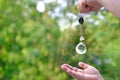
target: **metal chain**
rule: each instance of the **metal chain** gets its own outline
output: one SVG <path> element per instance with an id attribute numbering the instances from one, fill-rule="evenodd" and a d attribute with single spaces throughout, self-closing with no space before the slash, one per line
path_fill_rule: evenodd
<path id="1" fill-rule="evenodd" d="M 84 20 L 82 16 L 81 15 L 79 19 L 80 27 L 80 41 L 83 41 L 84 39 L 83 34 L 82 25 L 84 22 Z"/>

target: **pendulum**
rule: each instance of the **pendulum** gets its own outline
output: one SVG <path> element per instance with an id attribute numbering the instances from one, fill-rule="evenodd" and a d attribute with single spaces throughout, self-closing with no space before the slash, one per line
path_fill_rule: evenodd
<path id="1" fill-rule="evenodd" d="M 78 20 L 80 24 L 80 41 L 78 45 L 75 47 L 77 48 L 75 48 L 77 53 L 80 54 L 85 54 L 87 49 L 85 45 L 82 41 L 84 40 L 82 28 L 82 24 L 84 23 L 84 20 L 82 16 L 80 16 L 79 20 Z"/>
<path id="2" fill-rule="evenodd" d="M 78 20 L 80 24 L 80 41 L 78 45 L 75 47 L 77 48 L 75 48 L 77 53 L 80 54 L 85 54 L 87 49 L 85 45 L 82 41 L 84 40 L 82 28 L 82 24 L 84 23 L 84 20 L 82 16 L 80 16 L 79 20 Z"/>

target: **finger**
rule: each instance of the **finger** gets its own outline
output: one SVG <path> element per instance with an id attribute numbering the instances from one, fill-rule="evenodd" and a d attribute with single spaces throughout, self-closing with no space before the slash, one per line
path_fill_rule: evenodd
<path id="1" fill-rule="evenodd" d="M 79 72 L 84 73 L 84 70 L 76 68 L 77 67 L 73 67 L 73 69 L 75 72 Z"/>
<path id="2" fill-rule="evenodd" d="M 76 72 L 82 72 L 83 74 L 84 70 L 80 69 L 77 68 L 67 64 L 64 64 L 64 66 L 65 66 L 71 70 L 74 70 Z"/>
<path id="3" fill-rule="evenodd" d="M 87 64 L 82 62 L 78 62 L 80 63 L 78 64 L 81 68 L 85 69 L 91 66 Z"/>
<path id="4" fill-rule="evenodd" d="M 80 69 L 79 68 L 77 72 L 85 73 L 84 72 L 84 70 Z"/>
<path id="5" fill-rule="evenodd" d="M 74 67 L 68 64 L 65 64 L 65 66 L 72 70 L 73 70 Z"/>
<path id="6" fill-rule="evenodd" d="M 87 13 L 91 11 L 92 7 L 87 4 L 86 5 L 86 0 L 79 0 L 78 9 L 80 13 Z"/>
<path id="7" fill-rule="evenodd" d="M 76 72 L 72 70 L 68 70 L 67 73 L 73 77 L 79 79 L 84 79 L 84 74 L 79 72 Z"/>
<path id="8" fill-rule="evenodd" d="M 84 9 L 83 10 L 83 5 L 81 4 L 83 4 L 81 0 L 79 0 L 78 7 L 78 11 L 81 13 L 85 12 L 83 11 Z"/>
<path id="9" fill-rule="evenodd" d="M 61 69 L 65 71 L 65 72 L 70 69 L 66 66 L 68 64 L 63 64 L 62 66 L 61 64 Z"/>
<path id="10" fill-rule="evenodd" d="M 79 69 L 76 67 L 70 66 L 72 65 L 65 64 L 65 66 L 71 70 L 72 70 L 76 72 L 82 72 L 83 74 L 84 70 L 80 69 Z"/>
<path id="11" fill-rule="evenodd" d="M 71 70 L 68 70 L 67 73 L 73 77 L 75 78 L 75 73 L 76 75 L 75 71 Z"/>
<path id="12" fill-rule="evenodd" d="M 82 0 L 83 11 L 88 13 L 89 12 L 91 11 L 92 7 L 92 6 L 87 4 L 86 0 Z"/>
<path id="13" fill-rule="evenodd" d="M 76 73 L 78 70 L 78 68 L 74 67 L 73 68 L 73 69 Z"/>
<path id="14" fill-rule="evenodd" d="M 65 70 L 63 71 L 70 70 L 75 70 L 73 69 L 77 70 L 78 69 L 68 64 L 63 64 L 62 66 L 61 64 L 61 69 Z"/>
<path id="15" fill-rule="evenodd" d="M 71 66 L 67 64 L 63 64 L 62 66 L 61 64 L 61 69 L 62 69 L 67 73 L 73 77 L 75 77 L 75 71 L 72 69 L 76 69 Z"/>

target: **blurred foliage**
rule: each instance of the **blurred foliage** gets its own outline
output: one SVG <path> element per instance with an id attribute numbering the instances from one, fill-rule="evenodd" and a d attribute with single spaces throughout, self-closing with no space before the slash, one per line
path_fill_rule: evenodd
<path id="1" fill-rule="evenodd" d="M 0 0 L 0 80 L 75 80 L 66 74 L 60 69 L 60 65 L 64 63 L 67 63 L 72 65 L 78 67 L 77 63 L 80 61 L 83 61 L 97 68 L 103 76 L 105 80 L 120 80 L 120 71 L 119 69 L 120 65 L 119 61 L 120 61 L 119 55 L 120 57 L 120 36 L 119 38 L 120 32 L 120 20 L 113 16 L 112 14 L 105 10 L 103 10 L 97 13 L 91 14 L 91 16 L 87 18 L 85 23 L 83 27 L 84 29 L 84 33 L 85 39 L 84 43 L 86 44 L 87 48 L 87 54 L 83 55 L 76 54 L 74 47 L 79 43 L 79 26 L 73 29 L 71 26 L 63 31 L 60 31 L 60 29 L 58 23 L 60 19 L 61 21 L 61 17 L 57 16 L 59 17 L 52 18 L 48 14 L 49 11 L 54 11 L 54 9 L 60 5 L 56 2 L 53 2 L 45 5 L 47 6 L 46 11 L 43 13 L 39 13 L 36 9 L 36 2 L 33 0 L 15 0 L 11 1 L 5 0 Z M 72 12 L 73 14 L 77 14 L 77 10 L 76 5 L 73 4 L 75 0 L 68 0 L 69 2 L 71 1 L 68 6 L 63 9 L 62 9 L 61 13 L 66 20 L 67 18 L 70 22 L 74 22 L 73 21 L 72 19 L 67 17 L 66 12 Z M 104 19 L 99 18 L 99 14 L 104 15 Z M 93 18 L 93 22 L 88 21 Z M 71 8 L 71 3 L 72 3 L 72 7 Z"/>

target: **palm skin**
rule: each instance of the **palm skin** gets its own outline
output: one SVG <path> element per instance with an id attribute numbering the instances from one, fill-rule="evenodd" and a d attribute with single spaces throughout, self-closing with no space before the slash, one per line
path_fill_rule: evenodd
<path id="1" fill-rule="evenodd" d="M 73 67 L 67 64 L 65 64 L 61 65 L 61 68 L 67 73 L 78 80 L 103 80 L 103 79 L 98 70 L 92 66 L 89 65 L 82 62 L 78 62 L 80 63 L 78 65 L 82 68 L 84 69 L 78 69 L 80 68 Z"/>

